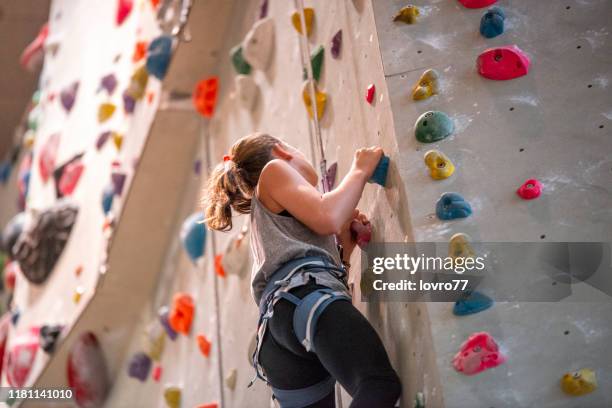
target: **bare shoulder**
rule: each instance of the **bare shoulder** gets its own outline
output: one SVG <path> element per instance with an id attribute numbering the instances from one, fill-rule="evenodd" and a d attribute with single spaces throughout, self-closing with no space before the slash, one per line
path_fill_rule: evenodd
<path id="1" fill-rule="evenodd" d="M 265 165 L 260 174 L 257 189 L 257 197 L 259 200 L 266 208 L 275 213 L 282 212 L 285 208 L 272 198 L 272 191 L 289 182 L 295 176 L 291 173 L 296 172 L 290 165 L 283 160 L 279 159 L 273 159 Z"/>

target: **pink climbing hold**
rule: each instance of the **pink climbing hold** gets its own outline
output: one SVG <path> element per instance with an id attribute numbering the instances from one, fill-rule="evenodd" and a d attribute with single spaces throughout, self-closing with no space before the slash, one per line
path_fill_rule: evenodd
<path id="1" fill-rule="evenodd" d="M 91 332 L 84 332 L 76 341 L 69 352 L 67 366 L 67 373 L 68 385 L 73 389 L 75 400 L 78 406 L 82 408 L 92 408 L 101 406 L 106 398 L 110 389 L 110 381 L 107 370 L 105 359 L 97 337 Z"/>
<path id="2" fill-rule="evenodd" d="M 527 74 L 529 69 L 530 61 L 526 54 L 515 45 L 511 45 L 485 50 L 477 59 L 477 67 L 479 74 L 486 78 L 494 80 L 508 80 L 523 76 Z"/>
<path id="3" fill-rule="evenodd" d="M 497 2 L 497 0 L 459 0 L 459 1 L 464 7 L 469 8 L 481 8 L 489 6 Z"/>
<path id="4" fill-rule="evenodd" d="M 31 72 L 32 72 L 41 65 L 44 58 L 44 46 L 49 34 L 49 30 L 48 23 L 44 23 L 41 28 L 36 38 L 25 48 L 20 57 L 20 65 Z"/>
<path id="5" fill-rule="evenodd" d="M 483 332 L 478 332 L 471 335 L 462 345 L 459 351 L 453 358 L 453 365 L 456 370 L 467 375 L 472 375 L 477 374 L 490 368 L 496 367 L 502 364 L 506 361 L 506 357 L 499 351 L 497 343 L 489 333 Z"/>
<path id="6" fill-rule="evenodd" d="M 162 372 L 162 366 L 160 365 L 156 365 L 153 369 L 152 374 L 152 378 L 155 382 L 159 382 L 161 378 Z"/>
<path id="7" fill-rule="evenodd" d="M 356 220 L 351 223 L 350 228 L 351 233 L 357 244 L 361 249 L 365 249 L 371 239 L 372 231 L 372 227 L 370 223 L 364 224 Z"/>
<path id="8" fill-rule="evenodd" d="M 371 104 L 373 102 L 376 89 L 374 84 L 370 84 L 367 89 L 366 94 L 366 101 Z"/>
<path id="9" fill-rule="evenodd" d="M 118 26 L 122 24 L 129 15 L 131 13 L 133 6 L 133 0 L 118 0 L 117 5 L 116 23 Z"/>
<path id="10" fill-rule="evenodd" d="M 42 147 L 40 152 L 38 164 L 39 170 L 43 183 L 46 183 L 52 173 L 54 168 L 58 149 L 60 140 L 60 135 L 57 133 L 51 135 Z"/>
<path id="11" fill-rule="evenodd" d="M 535 199 L 541 195 L 542 185 L 537 179 L 528 179 L 518 188 L 517 193 L 522 199 L 528 200 Z"/>
<path id="12" fill-rule="evenodd" d="M 31 327 L 27 332 L 19 335 L 11 341 L 11 345 L 7 357 L 7 380 L 10 386 L 15 387 L 22 387 L 26 384 L 30 371 L 35 359 L 39 346 L 39 327 Z"/>
<path id="13" fill-rule="evenodd" d="M 84 165 L 79 157 L 67 164 L 64 168 L 58 183 L 58 188 L 61 197 L 71 195 L 75 188 L 84 170 Z"/>

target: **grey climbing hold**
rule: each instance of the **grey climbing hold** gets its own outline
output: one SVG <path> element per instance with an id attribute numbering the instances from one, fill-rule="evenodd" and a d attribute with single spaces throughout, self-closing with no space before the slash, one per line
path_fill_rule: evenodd
<path id="1" fill-rule="evenodd" d="M 415 125 L 415 136 L 418 141 L 424 143 L 432 143 L 443 139 L 451 135 L 454 130 L 454 125 L 451 119 L 446 113 L 438 111 L 428 111 L 419 117 Z"/>

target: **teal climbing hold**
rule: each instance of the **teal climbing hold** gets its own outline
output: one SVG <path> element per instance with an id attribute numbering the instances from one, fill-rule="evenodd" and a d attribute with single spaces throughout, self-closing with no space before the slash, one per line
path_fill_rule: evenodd
<path id="1" fill-rule="evenodd" d="M 149 45 L 147 54 L 146 67 L 147 71 L 152 75 L 161 80 L 164 78 L 167 72 L 172 54 L 172 37 L 168 35 L 163 35 L 154 39 Z"/>
<path id="2" fill-rule="evenodd" d="M 477 313 L 485 310 L 489 308 L 493 305 L 493 300 L 486 295 L 477 291 L 466 291 L 455 303 L 453 309 L 453 313 L 458 316 L 463 316 Z"/>
<path id="3" fill-rule="evenodd" d="M 444 193 L 437 202 L 436 207 L 436 213 L 439 219 L 444 220 L 451 220 L 459 218 L 466 218 L 472 214 L 472 209 L 469 203 L 458 193 Z"/>
<path id="4" fill-rule="evenodd" d="M 324 60 L 324 47 L 321 45 L 317 47 L 311 55 L 311 65 L 312 69 L 313 77 L 316 81 L 319 81 L 321 73 Z"/>
<path id="5" fill-rule="evenodd" d="M 206 230 L 204 224 L 203 214 L 196 212 L 184 220 L 180 233 L 180 238 L 186 251 L 191 259 L 194 263 L 204 255 L 204 250 L 206 235 Z"/>
<path id="6" fill-rule="evenodd" d="M 504 31 L 504 25 L 505 15 L 502 9 L 498 7 L 493 7 L 486 12 L 483 16 L 480 23 L 480 32 L 484 37 L 489 38 L 493 38 L 503 33 Z"/>
<path id="7" fill-rule="evenodd" d="M 386 183 L 387 174 L 390 161 L 389 157 L 383 155 L 373 173 L 371 177 L 368 181 L 370 183 L 376 183 L 384 187 Z"/>
<path id="8" fill-rule="evenodd" d="M 443 139 L 451 135 L 454 129 L 454 124 L 448 115 L 443 112 L 437 111 L 428 111 L 419 117 L 415 125 L 415 136 L 418 141 L 424 143 L 432 143 Z"/>
<path id="9" fill-rule="evenodd" d="M 244 59 L 242 51 L 242 45 L 238 45 L 232 48 L 230 52 L 231 60 L 235 70 L 239 74 L 245 75 L 249 75 L 252 69 L 250 64 Z"/>

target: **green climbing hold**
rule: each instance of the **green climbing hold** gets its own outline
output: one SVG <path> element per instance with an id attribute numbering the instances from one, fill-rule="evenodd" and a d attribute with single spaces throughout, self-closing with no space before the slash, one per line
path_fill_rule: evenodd
<path id="1" fill-rule="evenodd" d="M 414 404 L 414 408 L 425 408 L 424 394 L 421 392 L 417 392 L 415 396 Z"/>
<path id="2" fill-rule="evenodd" d="M 324 47 L 321 45 L 317 47 L 311 55 L 311 65 L 312 69 L 313 77 L 316 81 L 319 81 L 323 64 L 324 58 Z"/>
<path id="3" fill-rule="evenodd" d="M 249 75 L 251 71 L 251 67 L 249 63 L 244 59 L 242 52 L 242 45 L 238 45 L 231 49 L 230 54 L 232 63 L 237 73 L 245 75 Z"/>
<path id="4" fill-rule="evenodd" d="M 452 121 L 446 113 L 438 111 L 428 111 L 419 117 L 415 125 L 415 136 L 418 141 L 424 143 L 432 143 L 443 139 L 449 136 L 454 131 L 454 126 Z"/>

